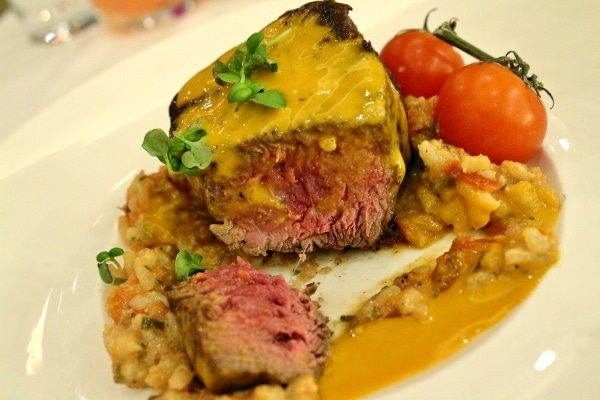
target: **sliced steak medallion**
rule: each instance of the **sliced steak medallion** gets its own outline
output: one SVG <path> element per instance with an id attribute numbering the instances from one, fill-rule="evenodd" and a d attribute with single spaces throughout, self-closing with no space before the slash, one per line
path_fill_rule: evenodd
<path id="1" fill-rule="evenodd" d="M 285 109 L 273 109 L 252 103 L 230 104 L 227 100 L 227 89 L 215 83 L 211 66 L 199 72 L 184 85 L 171 104 L 171 132 L 183 132 L 195 126 L 203 127 L 208 133 L 204 140 L 213 150 L 213 160 L 210 166 L 191 180 L 196 191 L 205 198 L 209 211 L 219 223 L 210 227 L 213 233 L 233 249 L 242 249 L 249 255 L 265 255 L 269 250 L 305 253 L 317 248 L 341 249 L 347 247 L 363 248 L 374 244 L 391 218 L 398 189 L 405 173 L 405 163 L 410 158 L 405 114 L 399 94 L 377 54 L 348 17 L 349 6 L 331 1 L 311 2 L 286 13 L 262 30 L 267 42 L 288 29 L 288 34 L 269 48 L 269 58 L 279 63 L 277 72 L 259 70 L 253 73 L 252 79 L 283 93 L 287 102 Z M 232 56 L 233 49 L 220 58 L 224 63 Z"/>
<path id="2" fill-rule="evenodd" d="M 211 392 L 220 393 L 244 388 L 262 383 L 273 383 L 288 384 L 301 375 L 319 375 L 328 355 L 328 343 L 331 333 L 326 324 L 326 318 L 320 313 L 318 304 L 301 292 L 290 287 L 282 276 L 273 276 L 258 270 L 240 258 L 236 264 L 222 266 L 197 274 L 168 291 L 168 297 L 181 329 L 185 347 L 196 374 Z"/>

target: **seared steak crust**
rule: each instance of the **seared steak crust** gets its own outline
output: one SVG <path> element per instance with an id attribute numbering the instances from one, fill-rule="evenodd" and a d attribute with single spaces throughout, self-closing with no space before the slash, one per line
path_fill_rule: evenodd
<path id="1" fill-rule="evenodd" d="M 213 234 L 232 249 L 240 249 L 251 255 L 264 255 L 271 251 L 307 253 L 317 248 L 342 249 L 348 247 L 363 248 L 375 245 L 392 216 L 396 194 L 405 174 L 405 164 L 410 156 L 405 117 L 399 94 L 378 57 L 348 16 L 351 6 L 331 1 L 317 1 L 287 12 L 262 30 L 267 41 L 284 32 L 288 34 L 269 49 L 269 56 L 280 65 L 276 73 L 259 70 L 251 76 L 268 87 L 282 91 L 288 105 L 279 111 L 251 103 L 229 104 L 226 98 L 227 89 L 214 83 L 211 66 L 199 72 L 182 87 L 170 106 L 171 132 L 183 132 L 193 126 L 202 126 L 208 133 L 204 140 L 213 150 L 213 161 L 209 167 L 190 179 L 195 192 L 204 198 L 209 212 L 219 222 L 210 226 Z M 235 48 L 219 59 L 227 61 Z"/>
<path id="2" fill-rule="evenodd" d="M 318 375 L 323 367 L 328 354 L 328 340 L 331 334 L 326 324 L 326 319 L 318 309 L 318 304 L 302 293 L 289 287 L 282 276 L 273 276 L 255 269 L 242 259 L 238 259 L 237 264 L 222 266 L 194 276 L 170 290 L 167 294 L 180 326 L 187 354 L 192 362 L 196 374 L 211 392 L 221 393 L 265 383 L 287 384 L 302 375 Z"/>
<path id="3" fill-rule="evenodd" d="M 315 15 L 319 16 L 318 20 L 321 25 L 330 27 L 335 39 L 342 40 L 346 40 L 359 37 L 360 33 L 352 20 L 348 18 L 348 13 L 353 9 L 348 5 L 329 0 L 310 2 L 296 9 L 285 12 L 280 18 L 286 27 L 298 23 L 293 19 L 298 16 L 303 20 Z M 177 129 L 177 117 L 188 107 L 198 103 L 198 100 L 186 105 L 183 107 L 179 106 L 177 101 L 178 95 L 177 93 L 172 100 L 169 107 L 169 114 L 171 122 L 171 132 Z M 366 51 L 375 52 L 369 42 L 364 41 L 363 46 Z M 324 38 L 324 40 L 331 40 L 331 38 Z"/>
<path id="4" fill-rule="evenodd" d="M 302 6 L 297 9 L 288 11 L 280 17 L 286 21 L 285 23 L 289 25 L 296 15 L 302 15 L 304 19 L 314 15 L 318 15 L 320 25 L 331 27 L 331 31 L 337 40 L 344 40 L 359 37 L 360 33 L 352 20 L 348 18 L 348 14 L 353 8 L 348 5 L 330 0 L 320 1 L 310 2 Z"/>

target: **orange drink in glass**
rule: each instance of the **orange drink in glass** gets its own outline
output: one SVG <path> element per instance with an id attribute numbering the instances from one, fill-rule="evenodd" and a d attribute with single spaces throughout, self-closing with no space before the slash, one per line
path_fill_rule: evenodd
<path id="1" fill-rule="evenodd" d="M 91 0 L 92 3 L 101 14 L 110 26 L 120 29 L 130 30 L 147 29 L 153 28 L 156 24 L 182 16 L 188 11 L 195 6 L 196 0 Z"/>

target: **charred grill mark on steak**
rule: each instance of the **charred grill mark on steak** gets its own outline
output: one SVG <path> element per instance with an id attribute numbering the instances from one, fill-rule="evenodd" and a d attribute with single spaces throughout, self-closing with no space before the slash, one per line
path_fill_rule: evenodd
<path id="1" fill-rule="evenodd" d="M 281 18 L 290 19 L 296 15 L 306 13 L 306 18 L 315 15 L 319 15 L 319 23 L 324 26 L 329 26 L 336 39 L 341 40 L 345 40 L 358 37 L 360 34 L 356 26 L 347 16 L 352 7 L 346 4 L 334 2 L 336 1 L 324 0 L 326 1 L 317 1 L 308 3 L 302 6 L 297 9 L 288 11 L 281 16 Z"/>
<path id="2" fill-rule="evenodd" d="M 178 93 L 173 96 L 173 97 L 169 105 L 168 112 L 170 121 L 170 125 L 169 132 L 172 135 L 175 127 L 175 123 L 180 114 L 182 113 L 185 108 L 181 108 L 177 106 L 177 103 Z"/>

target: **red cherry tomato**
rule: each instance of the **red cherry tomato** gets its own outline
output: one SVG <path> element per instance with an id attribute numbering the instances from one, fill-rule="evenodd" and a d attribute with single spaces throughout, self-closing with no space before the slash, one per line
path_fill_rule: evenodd
<path id="1" fill-rule="evenodd" d="M 450 144 L 463 148 L 472 155 L 484 154 L 497 164 L 505 160 L 527 162 L 540 148 L 544 139 L 547 127 L 547 115 L 546 110 L 539 96 L 524 82 L 505 67 L 491 62 L 471 64 L 457 71 L 446 80 L 440 91 L 434 115 L 437 121 L 441 139 Z"/>
<path id="2" fill-rule="evenodd" d="M 392 38 L 383 48 L 380 54 L 383 63 L 393 74 L 400 88 L 402 95 L 409 95 L 428 98 L 436 95 L 447 77 L 456 70 L 464 66 L 464 62 L 460 54 L 450 45 L 428 32 L 419 30 L 409 30 L 401 33 Z"/>

